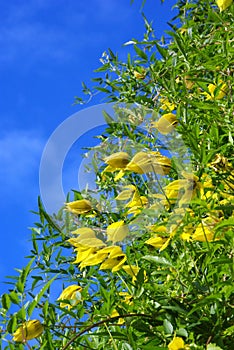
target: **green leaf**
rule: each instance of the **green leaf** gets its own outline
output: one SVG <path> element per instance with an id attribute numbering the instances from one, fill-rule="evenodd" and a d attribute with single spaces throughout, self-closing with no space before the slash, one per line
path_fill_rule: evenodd
<path id="1" fill-rule="evenodd" d="M 35 298 L 30 304 L 27 310 L 28 316 L 30 316 L 42 297 L 53 282 L 57 277 L 59 275 L 56 275 L 56 276 L 48 281 L 43 287 L 40 291 L 35 297 Z"/>
<path id="2" fill-rule="evenodd" d="M 165 333 L 168 334 L 173 334 L 173 326 L 170 321 L 169 321 L 166 319 L 164 319 L 163 324 Z"/>
<path id="3" fill-rule="evenodd" d="M 7 325 L 7 331 L 11 334 L 16 330 L 17 324 L 17 318 L 15 314 L 14 314 L 9 321 Z"/>
<path id="4" fill-rule="evenodd" d="M 8 310 L 10 308 L 11 302 L 9 295 L 5 293 L 5 294 L 2 295 L 2 300 L 1 300 L 3 308 L 6 310 Z"/>
<path id="5" fill-rule="evenodd" d="M 159 264 L 160 265 L 164 265 L 172 267 L 174 266 L 166 259 L 162 257 L 154 256 L 147 255 L 142 258 L 143 259 L 144 259 L 153 263 Z"/>
<path id="6" fill-rule="evenodd" d="M 12 303 L 19 305 L 20 301 L 18 295 L 15 291 L 11 291 L 13 292 L 10 292 L 9 297 Z"/>
<path id="7" fill-rule="evenodd" d="M 223 349 L 215 344 L 210 343 L 209 345 L 208 343 L 206 350 L 223 350 Z"/>
<path id="8" fill-rule="evenodd" d="M 144 51 L 143 51 L 135 45 L 134 44 L 134 48 L 136 52 L 142 59 L 147 61 L 148 58 Z"/>

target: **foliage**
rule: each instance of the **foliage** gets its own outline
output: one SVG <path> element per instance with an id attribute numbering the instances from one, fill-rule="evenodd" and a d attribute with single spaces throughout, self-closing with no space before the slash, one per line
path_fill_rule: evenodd
<path id="1" fill-rule="evenodd" d="M 230 350 L 234 341 L 233 310 L 234 301 L 233 284 L 234 271 L 233 266 L 234 246 L 233 225 L 234 196 L 233 145 L 233 73 L 234 7 L 232 3 L 219 9 L 214 2 L 202 0 L 179 0 L 177 4 L 178 14 L 171 23 L 171 30 L 165 33 L 170 39 L 157 39 L 149 22 L 144 18 L 146 29 L 143 40 L 133 40 L 126 44 L 134 46 L 135 55 L 122 63 L 111 50 L 102 57 L 102 66 L 97 70 L 96 91 L 101 91 L 110 102 L 115 102 L 113 116 L 104 111 L 107 126 L 105 132 L 99 136 L 100 144 L 89 151 L 93 159 L 90 168 L 96 175 L 96 190 L 74 191 L 74 198 L 54 217 L 47 215 L 39 198 L 38 205 L 38 221 L 32 229 L 32 247 L 27 265 L 18 271 L 18 277 L 9 278 L 9 292 L 1 295 L 1 329 L 2 345 L 7 349 L 79 349 L 120 349 L 124 350 L 153 349 Z M 93 92 L 85 86 L 85 92 L 92 96 Z M 37 324 L 37 330 L 28 327 Z"/>

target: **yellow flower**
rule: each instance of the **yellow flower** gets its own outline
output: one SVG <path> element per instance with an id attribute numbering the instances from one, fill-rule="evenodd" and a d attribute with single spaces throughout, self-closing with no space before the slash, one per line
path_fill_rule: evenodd
<path id="1" fill-rule="evenodd" d="M 157 122 L 153 122 L 152 125 L 153 127 L 157 128 L 160 133 L 165 135 L 173 131 L 174 127 L 176 126 L 178 122 L 176 116 L 172 113 L 166 113 L 168 114 L 164 114 Z"/>
<path id="2" fill-rule="evenodd" d="M 146 241 L 145 242 L 145 243 L 150 245 L 156 248 L 160 248 L 165 244 L 168 239 L 167 238 L 163 238 L 157 235 L 153 237 L 152 237 Z"/>
<path id="3" fill-rule="evenodd" d="M 123 186 L 124 190 L 114 199 L 119 200 L 126 200 L 130 199 L 136 190 L 136 187 L 133 185 Z"/>
<path id="4" fill-rule="evenodd" d="M 160 101 L 161 104 L 161 108 L 162 110 L 171 111 L 175 109 L 175 104 L 170 102 L 167 98 L 161 98 Z"/>
<path id="5" fill-rule="evenodd" d="M 107 234 L 108 238 L 107 241 L 112 241 L 113 243 L 123 241 L 126 237 L 129 232 L 128 227 L 124 222 L 122 219 L 121 221 L 110 224 L 107 228 Z"/>
<path id="6" fill-rule="evenodd" d="M 218 85 L 214 84 L 210 84 L 208 85 L 208 89 L 209 93 L 206 92 L 202 93 L 206 96 L 206 100 L 219 100 L 223 98 L 226 94 L 227 90 L 227 85 L 226 83 L 222 83 L 222 80 Z"/>
<path id="7" fill-rule="evenodd" d="M 124 271 L 132 277 L 132 282 L 134 283 L 136 281 L 136 277 L 138 273 L 140 270 L 140 268 L 138 266 L 134 265 L 125 265 L 122 267 Z M 144 280 L 145 282 L 148 280 L 145 269 L 144 271 Z"/>
<path id="8" fill-rule="evenodd" d="M 100 269 L 101 270 L 107 269 L 111 269 L 113 273 L 121 269 L 124 263 L 127 259 L 126 255 L 124 254 L 119 246 L 114 247 L 113 245 L 113 248 L 110 253 L 107 259 L 101 264 Z M 103 248 L 103 250 L 109 248 L 111 247 L 106 247 L 108 248 Z"/>
<path id="9" fill-rule="evenodd" d="M 117 310 L 115 309 L 114 309 L 111 314 L 110 316 L 111 318 L 115 317 L 120 316 Z M 124 319 L 122 318 L 118 318 L 117 324 L 118 323 L 120 325 L 124 323 Z"/>
<path id="10" fill-rule="evenodd" d="M 85 199 L 80 199 L 82 200 L 78 200 L 68 203 L 66 203 L 66 209 L 74 214 L 84 214 L 90 212 L 92 208 L 91 202 L 90 201 Z"/>
<path id="11" fill-rule="evenodd" d="M 16 342 L 23 342 L 26 340 L 34 339 L 35 338 L 39 337 L 42 333 L 44 329 L 43 325 L 39 322 L 41 321 L 34 319 L 36 320 L 31 320 L 26 322 L 21 326 L 17 329 L 13 335 L 13 340 Z"/>
<path id="12" fill-rule="evenodd" d="M 192 81 L 190 76 L 189 75 L 185 75 L 187 76 L 184 76 L 184 83 L 187 89 L 191 89 L 193 87 L 194 83 L 194 81 Z"/>
<path id="13" fill-rule="evenodd" d="M 221 13 L 223 11 L 232 4 L 233 0 L 216 0 L 218 6 L 220 10 Z"/>
<path id="14" fill-rule="evenodd" d="M 200 223 L 197 227 L 194 234 L 192 235 L 192 239 L 198 241 L 202 242 L 206 242 L 206 241 L 210 242 L 214 240 L 214 232 L 210 230 L 210 228 L 206 225 L 202 223 Z"/>
<path id="15" fill-rule="evenodd" d="M 144 68 L 140 67 L 138 67 L 138 70 L 134 70 L 133 73 L 133 74 L 136 79 L 143 80 L 146 76 L 146 70 Z"/>
<path id="16" fill-rule="evenodd" d="M 60 305 L 61 308 L 67 307 L 69 310 L 76 305 L 81 301 L 81 296 L 80 291 L 81 293 L 82 289 L 80 286 L 76 285 L 71 285 L 66 288 L 63 291 L 57 300 L 64 300 L 64 302 L 61 302 Z"/>
<path id="17" fill-rule="evenodd" d="M 129 162 L 130 160 L 128 153 L 124 152 L 118 152 L 109 156 L 104 159 L 105 163 L 108 164 L 109 167 L 106 168 L 105 171 L 114 171 L 120 169 L 124 169 Z"/>
<path id="18" fill-rule="evenodd" d="M 171 167 L 171 163 L 170 159 L 162 155 L 158 152 L 138 152 L 132 159 L 128 165 L 127 164 L 126 170 L 132 171 L 141 174 L 152 172 L 162 175 L 168 174 L 170 171 Z"/>
<path id="19" fill-rule="evenodd" d="M 184 340 L 180 337 L 174 337 L 174 338 L 168 345 L 168 349 L 171 350 L 181 350 L 185 349 L 185 345 Z"/>
<path id="20" fill-rule="evenodd" d="M 129 305 L 133 304 L 133 300 L 132 302 L 133 296 L 131 295 L 127 292 L 121 292 L 118 294 L 122 297 L 124 297 L 124 298 L 122 302 Z"/>

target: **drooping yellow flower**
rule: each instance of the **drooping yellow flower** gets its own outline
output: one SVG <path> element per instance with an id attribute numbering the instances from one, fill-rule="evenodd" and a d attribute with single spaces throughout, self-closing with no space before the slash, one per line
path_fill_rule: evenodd
<path id="1" fill-rule="evenodd" d="M 126 304 L 130 305 L 134 302 L 132 300 L 133 298 L 134 297 L 127 292 L 121 292 L 118 294 L 122 297 L 124 297 L 123 301 L 122 302 Z"/>
<path id="2" fill-rule="evenodd" d="M 204 223 L 200 223 L 197 227 L 193 235 L 192 234 L 192 239 L 197 241 L 204 242 L 210 242 L 214 240 L 214 230 L 212 230 Z"/>
<path id="3" fill-rule="evenodd" d="M 120 316 L 117 310 L 115 309 L 114 309 L 111 314 L 110 317 L 112 318 Z M 118 318 L 117 324 L 121 325 L 125 322 L 123 318 Z"/>
<path id="4" fill-rule="evenodd" d="M 185 345 L 184 340 L 180 337 L 174 337 L 174 338 L 168 345 L 168 349 L 171 350 L 183 350 L 185 349 Z"/>
<path id="5" fill-rule="evenodd" d="M 140 267 L 139 267 L 135 265 L 123 265 L 122 268 L 124 271 L 132 277 L 132 282 L 134 283 L 136 281 L 136 277 L 139 271 L 140 271 Z M 145 269 L 144 271 L 144 281 L 148 281 Z"/>
<path id="6" fill-rule="evenodd" d="M 129 232 L 128 226 L 125 224 L 123 220 L 110 224 L 107 228 L 107 234 L 108 238 L 107 241 L 111 241 L 114 243 L 119 242 L 124 240 Z"/>
<path id="7" fill-rule="evenodd" d="M 223 11 L 230 6 L 233 2 L 233 0 L 216 0 L 218 6 L 220 10 L 221 13 Z"/>
<path id="8" fill-rule="evenodd" d="M 90 201 L 85 199 L 80 199 L 82 200 L 77 200 L 72 202 L 66 203 L 66 209 L 74 214 L 85 214 L 91 211 L 92 207 L 91 203 Z"/>
<path id="9" fill-rule="evenodd" d="M 163 238 L 157 235 L 153 236 L 155 237 L 152 237 L 146 241 L 145 242 L 145 243 L 150 245 L 156 248 L 160 248 L 159 249 L 165 244 L 168 239 L 167 238 Z"/>
<path id="10" fill-rule="evenodd" d="M 44 328 L 40 321 L 35 319 L 26 322 L 15 331 L 13 335 L 13 340 L 16 342 L 24 342 L 27 340 L 33 339 L 39 337 L 43 332 Z"/>
<path id="11" fill-rule="evenodd" d="M 143 80 L 146 76 L 146 70 L 142 67 L 138 67 L 136 71 L 135 69 L 133 72 L 134 77 L 139 80 Z"/>
<path id="12" fill-rule="evenodd" d="M 174 204 L 178 199 L 179 206 L 182 206 L 184 204 L 189 202 L 195 195 L 198 190 L 200 190 L 201 186 L 201 185 L 197 176 L 193 174 L 187 173 L 183 171 L 181 173 L 184 178 L 185 179 L 181 179 L 175 180 L 170 183 L 164 188 L 164 192 L 167 200 L 164 200 L 164 203 L 167 207 L 169 201 L 170 204 Z"/>
<path id="13" fill-rule="evenodd" d="M 220 82 L 217 84 L 210 84 L 208 85 L 208 89 L 209 93 L 206 92 L 202 93 L 206 96 L 206 100 L 219 100 L 223 98 L 226 94 L 227 90 L 227 84 L 225 83 Z"/>
<path id="14" fill-rule="evenodd" d="M 136 215 L 141 212 L 142 209 L 147 205 L 148 201 L 148 200 L 145 196 L 141 196 L 139 193 L 138 189 L 133 185 L 128 185 L 130 186 L 124 186 L 125 189 L 116 197 L 116 200 L 122 201 L 123 200 L 131 199 L 125 206 L 125 208 L 131 208 L 127 211 L 127 215 L 131 214 Z"/>
<path id="15" fill-rule="evenodd" d="M 104 159 L 105 163 L 109 165 L 108 166 L 105 170 L 106 172 L 109 171 L 116 171 L 114 170 L 124 169 L 129 162 L 130 160 L 130 156 L 125 152 L 116 152 L 109 156 Z"/>
<path id="16" fill-rule="evenodd" d="M 175 114 L 171 113 L 166 113 L 168 114 L 164 114 L 157 122 L 153 122 L 152 125 L 153 127 L 157 128 L 160 133 L 165 135 L 173 131 L 175 126 L 177 125 L 178 121 Z"/>
<path id="17" fill-rule="evenodd" d="M 57 300 L 60 300 L 65 302 L 60 302 L 60 307 L 65 308 L 63 307 L 67 307 L 69 310 L 76 305 L 81 301 L 81 295 L 82 287 L 81 287 L 77 285 L 71 285 L 66 288 L 62 292 Z"/>
<path id="18" fill-rule="evenodd" d="M 158 152 L 142 152 L 142 151 L 135 154 L 135 155 L 127 166 L 126 169 L 127 170 L 135 172 L 139 174 L 143 174 L 151 172 L 153 172 L 158 174 L 163 175 L 169 174 L 171 167 L 171 163 L 170 159 L 165 156 L 162 155 Z"/>
<path id="19" fill-rule="evenodd" d="M 118 246 L 116 246 L 110 253 L 107 259 L 101 264 L 100 269 L 100 270 L 111 269 L 113 273 L 119 270 L 120 270 L 127 259 L 126 255 L 122 251 L 120 247 Z M 104 247 L 103 249 L 105 249 Z"/>
<path id="20" fill-rule="evenodd" d="M 130 199 L 135 192 L 136 191 L 136 187 L 133 185 L 123 186 L 124 190 L 114 199 L 121 201 L 127 200 Z"/>
<path id="21" fill-rule="evenodd" d="M 173 111 L 175 108 L 175 104 L 170 102 L 167 98 L 162 98 L 160 99 L 161 107 L 159 107 L 163 110 L 168 111 Z"/>

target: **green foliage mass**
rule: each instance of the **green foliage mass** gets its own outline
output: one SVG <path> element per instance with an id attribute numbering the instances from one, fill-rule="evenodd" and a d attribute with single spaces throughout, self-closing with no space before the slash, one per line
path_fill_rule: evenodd
<path id="1" fill-rule="evenodd" d="M 221 13 L 215 2 L 203 0 L 179 0 L 176 5 L 178 11 L 164 37 L 157 39 L 150 23 L 144 18 L 146 30 L 142 40 L 133 40 L 126 44 L 133 46 L 135 52 L 124 63 L 110 50 L 103 55 L 101 67 L 96 71 L 95 86 L 90 89 L 84 84 L 84 93 L 91 98 L 98 90 L 107 102 L 115 102 L 114 115 L 103 112 L 107 125 L 104 133 L 99 135 L 100 145 L 90 149 L 91 163 L 87 170 L 95 173 L 97 190 L 73 191 L 74 198 L 53 217 L 46 213 L 40 200 L 38 202 L 38 221 L 32 229 L 31 238 L 32 247 L 25 267 L 17 270 L 19 276 L 8 279 L 9 291 L 1 296 L 1 338 L 3 349 L 94 349 L 147 350 L 160 349 L 179 350 L 176 339 L 183 342 L 183 349 L 200 350 L 232 350 L 234 341 L 234 294 L 233 290 L 234 224 L 233 116 L 234 56 L 234 4 L 229 6 Z M 29 329 L 23 333 L 21 342 L 13 341 L 13 334 L 27 321 L 38 318 L 45 329 L 35 340 L 28 340 Z M 82 213 L 72 212 L 69 203 L 89 199 L 92 209 Z M 95 234 L 95 245 L 82 241 L 82 235 L 72 233 L 79 228 L 92 229 Z M 135 171 L 130 162 L 138 152 L 143 152 L 141 159 L 143 168 L 152 167 L 152 171 Z M 112 157 L 118 152 L 126 152 L 129 159 L 123 160 L 108 171 L 107 166 L 112 162 L 105 157 Z M 63 297 L 64 304 L 56 300 L 69 285 L 82 287 Z M 169 113 L 175 122 L 167 133 L 164 123 Z M 114 253 L 103 253 L 110 246 Z M 76 103 L 85 102 L 82 98 L 77 98 Z M 104 259 L 96 260 L 102 252 Z M 110 267 L 103 270 L 104 263 Z M 86 230 L 83 234 L 90 238 Z M 87 257 L 94 262 L 88 263 Z"/>

